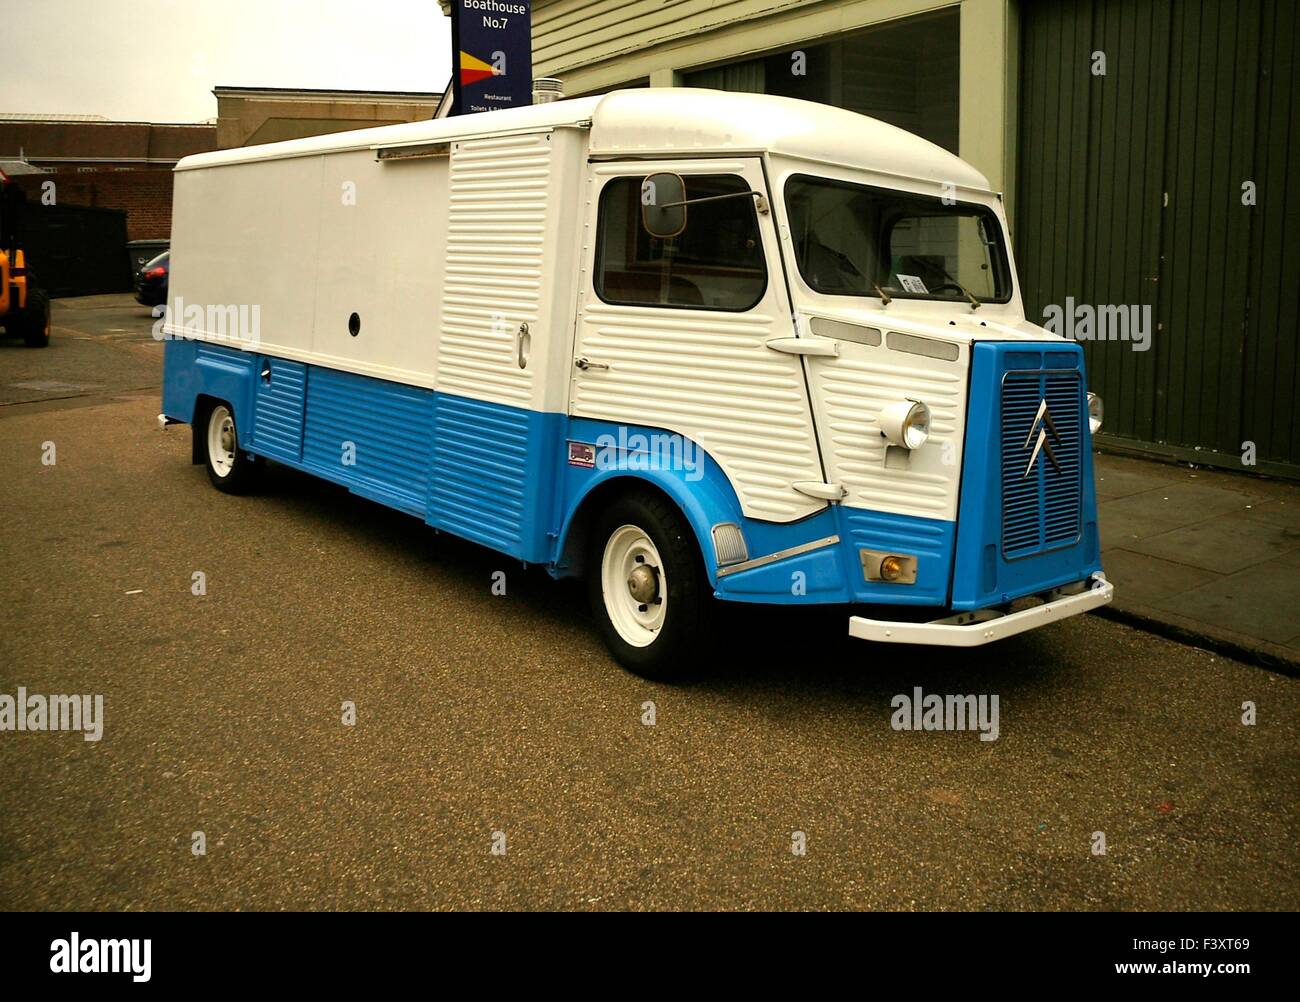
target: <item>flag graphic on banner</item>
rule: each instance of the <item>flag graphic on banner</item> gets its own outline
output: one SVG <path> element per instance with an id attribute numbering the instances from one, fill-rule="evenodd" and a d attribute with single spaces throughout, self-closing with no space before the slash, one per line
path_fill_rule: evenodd
<path id="1" fill-rule="evenodd" d="M 496 71 L 490 64 L 461 50 L 460 54 L 460 67 L 459 76 L 461 85 L 469 85 L 494 75 Z"/>

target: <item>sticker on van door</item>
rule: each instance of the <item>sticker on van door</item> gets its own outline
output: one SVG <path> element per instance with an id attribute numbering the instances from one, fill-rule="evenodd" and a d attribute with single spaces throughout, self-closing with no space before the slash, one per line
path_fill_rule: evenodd
<path id="1" fill-rule="evenodd" d="M 595 468 L 595 450 L 593 446 L 588 444 L 569 441 L 568 446 L 568 465 L 586 468 Z"/>
<path id="2" fill-rule="evenodd" d="M 904 291 L 909 293 L 918 294 L 928 294 L 928 290 L 921 278 L 916 276 L 897 273 L 897 277 Z"/>

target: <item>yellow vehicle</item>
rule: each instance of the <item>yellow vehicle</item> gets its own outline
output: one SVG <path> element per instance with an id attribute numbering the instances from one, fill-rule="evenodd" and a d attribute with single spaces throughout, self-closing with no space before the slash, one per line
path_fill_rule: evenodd
<path id="1" fill-rule="evenodd" d="M 37 287 L 34 276 L 27 269 L 24 251 L 21 246 L 21 221 L 25 198 L 24 193 L 0 172 L 0 324 L 9 336 L 21 336 L 29 347 L 44 347 L 48 345 L 50 334 L 50 302 L 47 294 Z"/>

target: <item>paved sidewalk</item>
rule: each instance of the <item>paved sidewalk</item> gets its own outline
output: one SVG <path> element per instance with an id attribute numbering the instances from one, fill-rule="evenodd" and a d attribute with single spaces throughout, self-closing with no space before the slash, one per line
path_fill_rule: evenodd
<path id="1" fill-rule="evenodd" d="M 1300 669 L 1300 485 L 1241 474 L 1188 467 L 1099 453 L 1095 458 L 1104 568 L 1116 588 L 1114 612 L 1185 638 Z"/>

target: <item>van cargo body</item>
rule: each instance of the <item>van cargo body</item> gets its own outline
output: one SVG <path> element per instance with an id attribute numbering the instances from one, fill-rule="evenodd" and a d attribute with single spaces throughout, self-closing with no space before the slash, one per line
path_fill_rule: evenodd
<path id="1" fill-rule="evenodd" d="M 698 638 L 710 598 L 753 603 L 853 605 L 848 631 L 874 641 L 970 646 L 1009 635 L 1109 602 L 1113 590 L 1101 572 L 1091 453 L 1101 403 L 1088 393 L 1080 346 L 1025 321 L 1001 199 L 971 165 L 904 131 L 839 109 L 776 97 L 679 89 L 650 89 L 197 155 L 177 165 L 162 420 L 194 426 L 194 456 L 221 490 L 245 490 L 265 459 L 295 467 L 558 576 L 586 575 L 599 627 L 619 661 L 644 674 L 668 674 Z"/>

